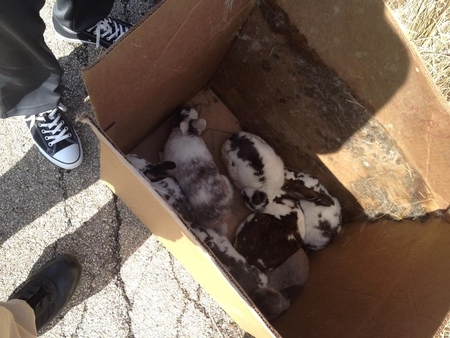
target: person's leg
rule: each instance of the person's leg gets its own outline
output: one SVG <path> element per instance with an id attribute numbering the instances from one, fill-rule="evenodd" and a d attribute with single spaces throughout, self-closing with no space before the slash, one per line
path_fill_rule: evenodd
<path id="1" fill-rule="evenodd" d="M 62 71 L 58 62 L 44 41 L 43 36 L 45 25 L 38 12 L 44 4 L 44 0 L 27 1 L 0 1 L 0 114 L 2 118 L 21 115 L 35 115 L 56 107 L 60 98 L 60 82 Z"/>
<path id="2" fill-rule="evenodd" d="M 56 32 L 59 36 L 69 41 L 96 44 L 97 46 L 101 45 L 107 48 L 124 34 L 132 25 L 114 18 L 107 17 L 114 4 L 114 0 L 99 0 L 95 1 L 89 0 L 57 0 L 53 8 L 53 25 Z"/>
<path id="3" fill-rule="evenodd" d="M 57 60 L 44 41 L 43 35 L 45 24 L 38 14 L 44 3 L 44 0 L 25 0 L 21 1 L 0 1 L 0 119 L 15 116 L 26 116 L 26 122 L 34 140 L 40 151 L 45 157 L 55 164 L 66 169 L 72 169 L 78 166 L 82 160 L 82 151 L 79 139 L 75 131 L 63 114 L 65 108 L 59 103 L 61 94 L 60 85 L 62 70 Z"/>
<path id="4" fill-rule="evenodd" d="M 14 299 L 7 302 L 0 302 L 0 332 L 2 333 L 2 337 L 7 338 L 33 338 L 37 337 L 37 332 L 35 322 L 35 317 L 33 309 L 23 300 Z"/>
<path id="5" fill-rule="evenodd" d="M 31 308 L 34 315 L 32 319 L 37 331 L 57 316 L 67 304 L 73 295 L 80 280 L 82 271 L 82 267 L 76 258 L 66 254 L 62 254 L 46 264 L 29 278 L 21 288 L 8 298 L 9 300 L 4 307 L 8 307 L 13 314 L 16 321 L 23 319 L 22 324 L 27 323 L 27 330 L 30 325 L 30 313 L 24 318 L 18 318 L 26 315 L 24 312 Z M 17 317 L 11 309 L 13 304 L 19 304 L 18 313 Z M 28 307 L 25 307 L 22 301 L 26 303 Z"/>
<path id="6" fill-rule="evenodd" d="M 108 16 L 114 4 L 114 0 L 99 0 L 95 1 L 89 0 L 57 0 L 53 8 L 53 15 L 60 25 L 74 32 L 79 32 L 92 27 L 100 21 Z"/>

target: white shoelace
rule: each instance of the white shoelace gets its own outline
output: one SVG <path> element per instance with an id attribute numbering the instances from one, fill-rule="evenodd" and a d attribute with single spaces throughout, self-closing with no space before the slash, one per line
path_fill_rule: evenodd
<path id="1" fill-rule="evenodd" d="M 68 109 L 61 104 L 60 103 L 59 107 L 52 110 L 47 111 L 35 116 L 35 120 L 38 125 L 41 129 L 41 132 L 46 135 L 45 138 L 46 141 L 51 141 L 47 143 L 50 147 L 56 144 L 61 141 L 71 137 L 71 133 L 67 133 L 69 127 L 63 127 L 65 121 L 61 120 L 61 116 L 58 110 L 60 110 L 64 112 Z M 46 121 L 45 114 L 48 114 L 46 118 L 53 121 L 49 123 L 44 123 L 40 121 Z"/>
<path id="2" fill-rule="evenodd" d="M 105 18 L 97 23 L 95 26 L 86 31 L 93 32 L 96 36 L 96 48 L 100 47 L 100 38 L 106 38 L 106 40 L 110 41 L 113 39 L 117 39 L 122 36 L 126 32 L 127 32 L 129 28 L 123 26 L 112 20 L 108 18 Z"/>

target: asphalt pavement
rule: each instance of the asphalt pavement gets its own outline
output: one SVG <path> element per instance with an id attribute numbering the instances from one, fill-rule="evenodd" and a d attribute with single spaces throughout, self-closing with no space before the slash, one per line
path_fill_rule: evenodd
<path id="1" fill-rule="evenodd" d="M 83 113 L 93 114 L 81 76 L 81 69 L 94 61 L 104 51 L 93 46 L 67 42 L 58 38 L 51 27 L 51 11 L 54 1 L 47 1 L 41 15 L 47 26 L 45 40 L 58 59 L 64 70 L 62 102 L 68 107 L 67 116 L 73 123 L 82 142 L 84 153 L 82 166 L 70 171 L 59 169 L 44 158 L 34 145 L 22 117 L 0 120 L 0 300 L 4 300 L 44 263 L 61 253 L 73 254 L 79 259 L 84 269 L 79 287 L 64 312 L 41 331 L 41 337 L 159 337 L 248 337 L 156 239 L 151 233 L 112 192 L 99 181 L 99 149 L 96 137 L 88 126 L 76 121 L 76 116 Z M 135 24 L 155 3 L 150 0 L 116 0 L 111 16 Z"/>

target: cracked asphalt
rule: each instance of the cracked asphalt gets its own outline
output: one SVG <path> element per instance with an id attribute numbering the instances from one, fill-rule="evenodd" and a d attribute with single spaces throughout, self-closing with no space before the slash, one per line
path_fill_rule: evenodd
<path id="1" fill-rule="evenodd" d="M 61 253 L 71 253 L 79 259 L 84 269 L 80 284 L 73 298 L 60 316 L 41 330 L 41 337 L 244 337 L 249 337 L 227 315 L 114 194 L 99 181 L 99 151 L 97 139 L 88 126 L 74 121 L 77 115 L 83 113 L 93 114 L 81 76 L 81 69 L 94 61 L 103 51 L 94 47 L 66 42 L 57 38 L 51 27 L 51 9 L 54 1 L 48 1 L 40 13 L 47 25 L 45 40 L 58 59 L 64 70 L 62 102 L 68 107 L 67 117 L 72 121 L 83 143 L 84 161 L 79 168 L 69 171 L 59 169 L 46 160 L 35 147 L 21 118 L 0 119 L 0 300 L 4 300 L 44 263 Z M 134 23 L 147 13 L 154 4 L 152 0 L 122 0 L 115 3 L 112 16 Z"/>

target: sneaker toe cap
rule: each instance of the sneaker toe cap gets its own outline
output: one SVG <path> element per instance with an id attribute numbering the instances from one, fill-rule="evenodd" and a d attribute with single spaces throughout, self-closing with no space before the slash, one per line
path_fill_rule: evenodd
<path id="1" fill-rule="evenodd" d="M 77 167 L 81 164 L 82 160 L 82 150 L 79 144 L 73 144 L 61 150 L 53 155 L 53 158 L 60 162 L 67 169 L 72 169 Z"/>

